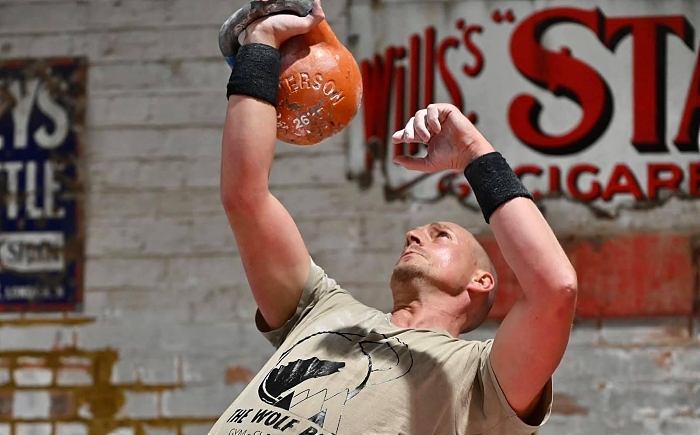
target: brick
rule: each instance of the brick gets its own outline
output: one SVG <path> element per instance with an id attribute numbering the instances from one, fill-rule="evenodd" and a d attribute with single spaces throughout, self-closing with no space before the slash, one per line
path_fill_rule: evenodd
<path id="1" fill-rule="evenodd" d="M 222 349 L 228 349 L 229 355 L 238 355 L 242 358 L 249 354 L 260 354 L 259 346 L 266 342 L 257 331 L 253 322 L 231 322 L 205 325 L 198 324 L 192 325 L 174 325 L 170 328 L 162 331 L 161 338 L 157 346 L 164 351 L 186 356 L 203 355 L 211 355 Z M 201 337 L 206 337 L 205 341 Z M 221 370 L 225 369 L 224 365 Z"/>
<path id="2" fill-rule="evenodd" d="M 640 383 L 619 385 L 613 384 L 610 389 L 608 406 L 620 416 L 635 419 L 642 417 L 668 418 L 674 416 L 692 414 L 700 404 L 697 397 L 697 392 L 692 390 L 692 386 L 682 383 L 655 382 L 651 383 Z"/>
<path id="3" fill-rule="evenodd" d="M 61 56 L 74 56 L 83 54 L 80 49 L 80 44 L 76 35 L 66 34 L 50 34 L 46 35 L 32 34 L 24 35 L 8 35 L 0 37 L 0 46 L 3 52 L 3 58 L 41 58 Z M 60 47 L 60 51 L 57 51 L 57 47 Z"/>
<path id="4" fill-rule="evenodd" d="M 627 347 L 593 347 L 586 345 L 570 345 L 567 349 L 562 362 L 557 371 L 562 378 L 573 381 L 596 380 L 595 383 L 618 383 L 676 381 L 694 382 L 700 376 L 697 372 L 697 353 L 690 351 L 683 351 L 683 348 L 665 347 L 651 347 L 647 348 Z"/>
<path id="5" fill-rule="evenodd" d="M 75 418 L 77 413 L 76 404 L 76 400 L 72 391 L 63 389 L 65 390 L 56 390 L 51 392 L 50 397 L 51 401 L 50 410 L 50 417 L 53 419 L 61 419 L 63 420 Z"/>
<path id="6" fill-rule="evenodd" d="M 225 376 L 226 384 L 230 385 L 238 383 L 247 384 L 255 377 L 255 373 L 249 369 L 239 365 L 234 366 L 230 366 L 226 368 Z"/>
<path id="7" fill-rule="evenodd" d="M 50 413 L 49 412 L 51 400 L 49 392 L 43 391 L 20 391 L 22 390 L 14 392 L 14 417 L 21 419 L 47 419 Z"/>
<path id="8" fill-rule="evenodd" d="M 271 189 L 273 193 L 288 210 L 293 217 L 298 219 L 321 218 L 356 217 L 368 212 L 377 214 L 405 212 L 405 205 L 395 202 L 386 204 L 377 188 L 366 192 L 361 192 L 353 185 L 344 186 L 296 187 L 287 189 L 279 187 Z"/>
<path id="9" fill-rule="evenodd" d="M 148 385 L 168 385 L 172 386 L 177 385 L 181 382 L 180 369 L 180 357 L 171 353 L 158 351 L 154 343 L 153 351 L 129 352 L 124 352 L 120 359 L 115 365 L 112 372 L 111 381 L 113 383 L 128 384 L 133 382 L 140 381 Z"/>
<path id="10" fill-rule="evenodd" d="M 164 260 L 147 258 L 137 259 L 122 259 L 107 258 L 103 259 L 87 259 L 85 278 L 85 285 L 90 288 L 111 287 L 146 287 L 153 286 L 163 278 L 166 270 L 166 263 Z"/>
<path id="11" fill-rule="evenodd" d="M 197 188 L 214 188 L 218 189 L 220 185 L 220 176 L 221 160 L 219 156 L 215 158 L 203 158 L 188 162 L 183 174 L 184 180 L 184 185 Z"/>
<path id="12" fill-rule="evenodd" d="M 580 293 L 578 300 L 578 315 L 582 317 L 612 317 L 689 315 L 692 311 L 694 271 L 691 262 L 690 237 L 678 235 L 632 235 L 606 239 L 602 243 L 584 242 L 578 243 L 571 250 L 572 262 L 578 273 Z"/>
<path id="13" fill-rule="evenodd" d="M 88 131 L 88 142 L 97 144 L 88 150 L 89 156 L 99 162 L 120 159 L 141 159 L 186 158 L 199 160 L 199 158 L 220 159 L 222 132 L 221 126 L 206 128 L 193 128 L 186 126 L 173 126 L 172 128 L 155 130 L 133 129 L 105 129 Z M 201 144 L 211 144 L 206 146 Z"/>
<path id="14" fill-rule="evenodd" d="M 163 393 L 163 416 L 171 416 L 186 417 L 195 416 L 200 418 L 207 417 L 218 418 L 242 391 L 242 386 L 236 385 L 228 386 L 221 382 L 218 384 L 192 387 L 181 390 L 167 391 Z"/>
<path id="15" fill-rule="evenodd" d="M 569 345 L 597 345 L 601 342 L 600 335 L 600 331 L 598 323 L 594 320 L 580 319 L 576 319 L 570 334 Z"/>
<path id="16" fill-rule="evenodd" d="M 310 147 L 308 146 L 300 146 L 276 140 L 275 157 L 277 158 L 289 156 L 305 156 L 314 155 L 318 153 L 338 153 L 345 156 L 347 152 L 347 143 L 348 129 L 326 139 L 318 144 Z M 343 162 L 347 159 L 343 158 Z"/>
<path id="17" fill-rule="evenodd" d="M 213 426 L 214 422 L 211 424 L 185 425 L 182 430 L 182 435 L 199 435 L 208 434 Z"/>
<path id="18" fill-rule="evenodd" d="M 690 435 L 694 435 L 700 432 L 700 419 L 695 416 L 691 417 L 685 417 L 679 416 L 661 422 L 659 428 L 661 432 L 667 434 Z"/>
<path id="19" fill-rule="evenodd" d="M 312 254 L 317 252 L 333 250 L 339 250 L 356 249 L 360 247 L 361 243 L 361 223 L 360 219 L 355 218 L 351 219 L 325 219 L 297 220 L 296 223 L 308 249 Z"/>
<path id="20" fill-rule="evenodd" d="M 691 382 L 695 382 L 700 380 L 700 354 L 693 347 L 684 347 L 678 348 L 671 348 L 672 350 L 670 360 L 667 366 L 671 377 L 675 379 L 684 380 Z M 667 353 L 658 353 L 656 358 L 657 362 L 666 362 L 660 357 L 665 357 Z"/>
<path id="21" fill-rule="evenodd" d="M 257 306 L 250 289 L 247 285 L 235 285 L 208 289 L 202 299 L 192 302 L 190 306 L 191 323 L 206 324 L 242 321 L 253 321 L 254 316 Z"/>
<path id="22" fill-rule="evenodd" d="M 198 91 L 158 92 L 149 92 L 135 91 L 131 93 L 96 93 L 93 102 L 93 109 L 88 114 L 88 120 L 89 124 L 99 128 L 110 127 L 175 127 L 183 124 L 200 127 L 221 126 L 225 115 L 226 100 L 221 98 L 221 91 L 197 90 Z"/>
<path id="23" fill-rule="evenodd" d="M 152 392 L 137 392 L 125 391 L 125 397 L 126 403 L 120 411 L 120 416 L 124 418 L 135 419 L 150 419 L 158 417 L 159 411 L 158 393 Z"/>
<path id="24" fill-rule="evenodd" d="M 93 315 L 98 315 L 101 322 L 120 322 L 153 323 L 153 306 L 158 306 L 158 320 L 163 323 L 170 322 L 180 323 L 189 321 L 191 316 L 191 299 L 200 296 L 197 292 L 190 290 L 175 289 L 174 285 L 169 291 L 158 289 L 111 290 L 104 292 L 104 304 L 89 311 Z"/>
<path id="25" fill-rule="evenodd" d="M 691 343 L 691 337 L 689 329 L 688 320 L 684 318 L 654 318 L 645 320 L 631 319 L 607 319 L 602 322 L 602 327 L 600 331 L 600 337 L 601 341 L 607 344 L 622 345 L 682 345 Z"/>
<path id="26" fill-rule="evenodd" d="M 364 248 L 374 250 L 392 250 L 399 255 L 405 242 L 406 234 L 410 229 L 408 223 L 408 218 L 405 213 L 396 213 L 394 214 L 383 214 L 381 219 L 377 219 L 370 216 L 362 218 L 361 244 Z"/>
<path id="27" fill-rule="evenodd" d="M 406 213 L 406 209 L 398 211 L 406 214 L 408 221 L 408 229 L 410 229 L 437 221 L 446 221 L 458 224 L 469 231 L 477 237 L 491 236 L 491 228 L 485 223 L 481 213 L 467 208 L 454 199 L 448 198 L 441 202 L 438 209 L 433 203 L 421 203 L 419 202 L 410 204 L 410 213 Z"/>
<path id="28" fill-rule="evenodd" d="M 51 424 L 47 423 L 27 424 L 20 423 L 15 425 L 15 435 L 51 435 L 52 431 Z"/>
<path id="29" fill-rule="evenodd" d="M 55 435 L 88 435 L 88 430 L 86 426 L 82 424 L 76 423 L 57 423 L 56 428 Z"/>
<path id="30" fill-rule="evenodd" d="M 221 203 L 219 188 L 215 189 L 185 189 L 169 192 L 158 191 L 118 192 L 103 191 L 88 195 L 88 205 L 94 216 L 99 217 L 135 217 L 156 215 L 161 216 L 192 216 L 193 210 L 197 210 L 199 215 L 221 215 L 223 211 Z"/>
<path id="31" fill-rule="evenodd" d="M 146 434 L 149 435 L 179 435 L 178 431 L 174 428 L 152 427 L 147 426 L 146 429 Z"/>
<path id="32" fill-rule="evenodd" d="M 8 420 L 12 419 L 13 415 L 14 397 L 13 391 L 9 390 L 0 391 L 0 417 L 4 420 Z"/>
<path id="33" fill-rule="evenodd" d="M 101 237 L 97 238 L 91 238 L 86 241 L 86 252 L 89 257 L 98 257 L 110 255 L 118 255 L 123 256 L 136 255 L 143 252 L 145 242 L 143 239 L 145 233 L 154 226 L 154 218 L 148 218 L 117 219 L 108 217 L 91 219 L 88 225 L 88 232 L 100 233 Z"/>
<path id="34" fill-rule="evenodd" d="M 174 189 L 185 185 L 185 169 L 188 163 L 184 160 L 147 161 L 127 160 L 111 160 L 101 164 L 97 163 L 91 165 L 90 178 L 94 184 L 91 188 L 116 189 Z"/>
<path id="35" fill-rule="evenodd" d="M 201 0 L 201 3 L 193 4 L 187 1 L 179 0 L 164 4 L 158 1 L 123 0 L 117 4 L 110 2 L 90 2 L 91 25 L 96 28 L 151 28 L 155 25 L 161 27 L 210 24 L 219 26 L 234 12 L 244 4 L 239 1 L 233 2 L 233 4 L 216 0 Z"/>
<path id="36" fill-rule="evenodd" d="M 222 212 L 216 215 L 206 216 L 198 216 L 192 223 L 192 241 L 190 246 L 191 252 L 206 254 L 213 253 L 233 255 L 238 253 L 238 248 L 236 245 L 233 233 L 229 225 L 228 220 L 222 208 Z"/>
<path id="37" fill-rule="evenodd" d="M 217 35 L 220 25 L 189 27 L 149 29 L 123 29 L 118 28 L 102 30 L 99 38 L 88 38 L 85 42 L 85 52 L 90 58 L 100 61 L 135 61 L 173 59 L 200 59 L 205 58 L 220 59 L 221 55 L 217 44 L 212 42 L 212 35 Z"/>
<path id="38" fill-rule="evenodd" d="M 0 386 L 2 386 L 8 384 L 11 379 L 9 369 L 1 368 L 0 369 Z"/>
<path id="39" fill-rule="evenodd" d="M 544 202 L 547 220 L 554 229 L 557 234 L 574 234 L 578 237 L 596 237 L 601 234 L 615 234 L 621 231 L 631 231 L 643 233 L 680 233 L 693 234 L 697 232 L 697 217 L 700 212 L 700 203 L 696 201 L 688 201 L 684 199 L 672 197 L 662 206 L 641 210 L 621 210 L 617 219 L 602 219 L 598 217 L 584 204 L 578 204 L 567 201 L 548 200 Z"/>
<path id="40" fill-rule="evenodd" d="M 20 435 L 51 435 L 51 424 L 47 423 L 43 423 L 29 424 L 20 423 L 15 425 L 15 434 Z"/>
<path id="41" fill-rule="evenodd" d="M 53 375 L 52 370 L 40 368 L 29 368 L 25 369 L 15 369 L 13 373 L 15 384 L 19 386 L 29 386 L 33 387 L 40 386 L 46 386 L 51 384 L 53 380 Z"/>
<path id="42" fill-rule="evenodd" d="M 85 2 L 62 2 L 50 4 L 0 4 L 0 35 L 11 34 L 30 34 L 54 32 L 62 32 L 82 30 L 86 29 L 88 8 Z M 52 17 L 48 21 L 46 17 Z"/>
<path id="43" fill-rule="evenodd" d="M 537 435 L 563 435 L 561 434 L 574 435 L 605 434 L 616 434 L 619 432 L 609 432 L 610 429 L 602 418 L 598 417 L 575 415 L 568 416 L 558 415 L 552 415 L 545 425 L 537 431 Z"/>
<path id="44" fill-rule="evenodd" d="M 183 357 L 183 379 L 187 387 L 199 385 L 213 385 L 227 382 L 227 376 L 229 368 L 238 366 L 242 370 L 256 374 L 258 370 L 274 352 L 274 348 L 270 345 L 260 336 L 259 338 L 249 337 L 245 340 L 250 343 L 245 345 L 246 351 L 213 352 L 208 355 L 197 353 L 186 353 Z M 251 351 L 256 344 L 257 352 Z"/>
<path id="45" fill-rule="evenodd" d="M 55 327 L 44 327 L 36 326 L 29 329 L 20 327 L 7 326 L 0 329 L 0 342 L 3 350 L 51 350 L 56 343 L 58 331 Z M 26 333 L 29 331 L 29 335 Z"/>
<path id="46" fill-rule="evenodd" d="M 169 261 L 168 267 L 166 272 L 165 279 L 175 282 L 185 283 L 190 286 L 198 286 L 217 287 L 248 283 L 240 259 L 232 256 L 200 256 L 196 258 L 175 258 Z"/>
<path id="47" fill-rule="evenodd" d="M 160 337 L 160 329 L 156 318 L 151 315 L 151 319 L 141 319 L 138 322 L 136 318 L 122 323 L 114 322 L 104 322 L 87 325 L 80 330 L 79 341 L 80 348 L 86 350 L 102 350 L 107 348 L 118 349 L 120 357 L 127 352 L 138 351 L 143 351 L 154 348 Z"/>
<path id="48" fill-rule="evenodd" d="M 306 155 L 300 156 L 277 157 L 275 161 L 270 177 L 270 186 L 289 186 L 308 185 L 312 186 L 323 185 L 347 185 L 347 180 L 345 174 L 345 160 L 343 154 L 324 154 L 313 156 Z"/>
<path id="49" fill-rule="evenodd" d="M 578 275 L 579 291 L 577 309 L 577 318 L 597 318 L 671 316 L 689 315 L 692 310 L 694 272 L 690 259 L 690 238 L 678 235 L 632 235 L 611 237 L 595 243 L 589 240 L 577 240 L 567 241 L 563 244 Z M 499 275 L 499 294 L 489 317 L 500 318 L 505 316 L 522 292 L 515 276 L 504 260 L 495 241 L 491 239 L 482 239 L 482 243 L 493 260 Z"/>
<path id="50" fill-rule="evenodd" d="M 98 219 L 90 225 L 96 225 L 101 235 L 100 240 L 87 245 L 89 255 L 115 255 L 124 256 L 161 255 L 181 251 L 187 251 L 192 244 L 193 230 L 193 223 L 191 218 L 163 218 L 159 219 L 147 218 L 135 219 Z"/>
<path id="51" fill-rule="evenodd" d="M 325 270 L 329 276 L 334 279 L 342 286 L 353 284 L 366 283 L 382 283 L 386 284 L 388 292 L 389 287 L 389 283 L 392 271 L 400 255 L 400 252 L 385 253 L 381 252 L 359 252 L 355 250 L 346 250 L 342 251 L 334 251 L 322 252 L 315 255 L 314 260 L 317 264 Z"/>
<path id="52" fill-rule="evenodd" d="M 70 368 L 62 368 L 57 373 L 57 377 L 56 384 L 63 386 L 83 386 L 90 385 L 94 382 L 92 376 L 86 369 Z"/>
<path id="53" fill-rule="evenodd" d="M 221 58 L 184 60 L 178 59 L 167 60 L 159 59 L 151 61 L 144 60 L 124 62 L 91 63 L 89 90 L 94 91 L 126 91 L 142 89 L 146 89 L 150 91 L 162 89 L 200 89 L 204 88 L 219 89 L 225 85 L 230 74 L 230 69 Z M 219 88 L 212 85 L 220 82 Z"/>

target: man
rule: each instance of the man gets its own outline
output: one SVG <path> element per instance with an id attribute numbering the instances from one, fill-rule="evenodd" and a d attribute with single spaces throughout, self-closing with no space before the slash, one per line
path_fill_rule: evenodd
<path id="1" fill-rule="evenodd" d="M 268 190 L 268 177 L 274 157 L 276 126 L 275 108 L 280 44 L 293 35 L 304 33 L 324 19 L 319 0 L 310 15 L 303 18 L 281 14 L 263 19 L 249 27 L 228 86 L 229 100 L 223 138 L 221 186 L 223 202 L 257 306 L 256 324 L 278 350 L 214 426 L 209 435 L 261 434 L 532 434 L 547 418 L 551 404 L 551 377 L 566 350 L 575 309 L 577 278 L 559 243 L 529 195 L 502 157 L 454 106 L 439 104 L 420 111 L 393 139 L 397 142 L 422 142 L 429 145 L 426 158 L 401 157 L 395 161 L 409 169 L 430 172 L 464 168 L 504 256 L 525 292 L 503 321 L 494 340 L 483 342 L 459 340 L 458 335 L 482 323 L 492 303 L 497 280 L 489 258 L 471 234 L 454 223 L 434 222 L 407 232 L 405 246 L 390 281 L 395 309 L 389 314 L 361 305 L 313 263 L 292 217 Z"/>

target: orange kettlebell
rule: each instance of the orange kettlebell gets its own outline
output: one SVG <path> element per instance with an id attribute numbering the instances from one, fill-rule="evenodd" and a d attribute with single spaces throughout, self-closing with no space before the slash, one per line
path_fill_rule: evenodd
<path id="1" fill-rule="evenodd" d="M 282 63 L 279 85 L 277 112 L 277 137 L 282 141 L 298 145 L 314 145 L 340 132 L 347 127 L 358 112 L 362 97 L 362 78 L 358 65 L 350 52 L 338 39 L 327 22 L 323 21 L 308 33 L 291 38 L 280 47 Z M 278 13 L 288 13 L 304 16 L 308 14 L 313 6 L 313 0 L 272 0 L 268 1 L 254 1 L 231 16 L 223 26 L 220 33 L 219 42 L 222 53 L 231 66 L 239 48 L 238 37 L 250 23 L 265 16 Z"/>

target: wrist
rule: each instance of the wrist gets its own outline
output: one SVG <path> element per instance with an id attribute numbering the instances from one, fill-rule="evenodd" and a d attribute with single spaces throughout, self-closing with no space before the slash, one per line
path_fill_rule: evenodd
<path id="1" fill-rule="evenodd" d="M 513 199 L 523 197 L 533 200 L 533 197 L 525 187 L 505 159 L 500 153 L 494 151 L 482 155 L 470 163 L 465 170 L 464 174 L 482 210 L 486 223 L 490 223 L 490 217 L 500 206 Z"/>
<path id="2" fill-rule="evenodd" d="M 472 142 L 466 149 L 466 163 L 463 170 L 467 168 L 471 163 L 480 157 L 492 153 L 496 151 L 494 147 L 483 137 Z"/>
<path id="3" fill-rule="evenodd" d="M 256 43 L 270 46 L 276 49 L 279 49 L 279 44 L 274 36 L 274 35 L 265 32 L 257 30 L 252 30 L 254 31 L 247 32 L 243 42 L 243 45 Z"/>

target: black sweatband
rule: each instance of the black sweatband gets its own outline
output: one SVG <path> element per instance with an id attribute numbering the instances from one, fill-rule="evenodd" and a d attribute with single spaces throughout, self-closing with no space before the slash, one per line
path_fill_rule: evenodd
<path id="1" fill-rule="evenodd" d="M 481 156 L 470 163 L 465 170 L 464 174 L 472 189 L 479 204 L 486 222 L 489 223 L 491 215 L 503 204 L 515 198 L 524 197 L 533 200 L 533 197 L 516 175 L 503 156 L 497 152 L 493 152 Z"/>
<path id="2" fill-rule="evenodd" d="M 277 107 L 279 79 L 281 68 L 281 56 L 279 50 L 264 44 L 253 43 L 244 45 L 238 51 L 227 88 L 227 99 L 232 95 L 243 95 L 255 98 L 266 102 L 273 106 Z"/>

